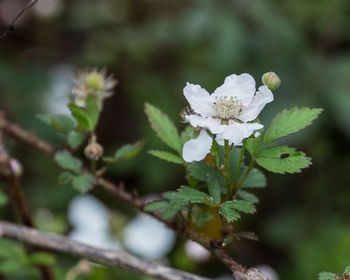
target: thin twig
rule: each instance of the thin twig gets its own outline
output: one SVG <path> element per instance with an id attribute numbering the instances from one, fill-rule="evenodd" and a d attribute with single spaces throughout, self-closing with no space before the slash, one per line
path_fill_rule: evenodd
<path id="1" fill-rule="evenodd" d="M 210 279 L 189 273 L 163 266 L 159 264 L 152 262 L 141 260 L 128 253 L 116 251 L 99 249 L 76 242 L 69 238 L 51 234 L 44 233 L 28 227 L 16 225 L 8 222 L 0 221 L 0 235 L 4 237 L 20 241 L 30 245 L 34 245 L 47 250 L 51 250 L 64 253 L 106 265 L 119 267 L 138 273 L 162 280 L 208 280 Z"/>
<path id="2" fill-rule="evenodd" d="M 4 30 L 0 36 L 0 41 L 2 41 L 9 33 L 14 31 L 15 30 L 15 26 L 16 24 L 22 16 L 32 8 L 38 1 L 39 0 L 32 0 L 27 6 L 22 9 L 10 23 L 6 29 Z"/>
<path id="3" fill-rule="evenodd" d="M 175 220 L 165 220 L 156 212 L 144 212 L 143 208 L 145 205 L 144 199 L 126 191 L 123 186 L 118 186 L 103 178 L 98 178 L 97 176 L 98 185 L 118 198 L 130 204 L 136 209 L 154 217 L 182 236 L 189 238 L 197 242 L 209 250 L 232 271 L 236 271 L 245 272 L 245 268 L 230 258 L 224 251 L 221 244 L 215 240 L 212 240 L 201 234 L 194 232 L 188 227 Z M 45 152 L 49 157 L 53 158 L 56 150 L 53 146 L 41 139 L 37 136 L 25 130 L 16 124 L 10 122 L 5 119 L 0 119 L 0 129 L 3 128 L 5 133 L 17 140 L 21 142 L 29 145 L 38 150 Z M 86 169 L 84 172 L 88 172 Z"/>

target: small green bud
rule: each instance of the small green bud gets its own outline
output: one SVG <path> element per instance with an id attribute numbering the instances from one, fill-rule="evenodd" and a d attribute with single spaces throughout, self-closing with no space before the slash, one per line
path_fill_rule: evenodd
<path id="1" fill-rule="evenodd" d="M 281 82 L 280 78 L 279 77 L 276 73 L 272 72 L 268 72 L 264 74 L 263 73 L 262 80 L 263 84 L 267 86 L 270 90 L 274 90 L 278 88 L 280 86 Z"/>

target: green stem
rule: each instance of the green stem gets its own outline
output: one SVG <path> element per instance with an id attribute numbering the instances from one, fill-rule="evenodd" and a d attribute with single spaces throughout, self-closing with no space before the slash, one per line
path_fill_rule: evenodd
<path id="1" fill-rule="evenodd" d="M 226 182 L 228 189 L 229 190 L 231 182 L 229 168 L 229 157 L 231 149 L 230 149 L 228 140 L 225 140 L 224 145 L 224 170 L 225 170 L 224 174 Z"/>
<path id="2" fill-rule="evenodd" d="M 236 186 L 239 178 L 240 168 L 241 170 L 241 165 L 243 161 L 244 154 L 246 147 L 246 141 L 244 141 L 243 144 L 241 151 L 240 157 L 236 171 L 234 181 L 231 186 L 230 188 L 230 192 L 232 195 L 233 190 Z"/>
<path id="3" fill-rule="evenodd" d="M 239 182 L 237 186 L 234 191 L 233 197 L 235 197 L 237 193 L 242 186 L 242 185 L 247 178 L 254 165 L 256 161 L 257 160 L 253 157 L 248 167 L 248 168 L 243 177 Z"/>
<path id="4" fill-rule="evenodd" d="M 96 174 L 96 160 L 91 160 L 90 163 L 91 168 L 91 172 L 94 174 Z"/>

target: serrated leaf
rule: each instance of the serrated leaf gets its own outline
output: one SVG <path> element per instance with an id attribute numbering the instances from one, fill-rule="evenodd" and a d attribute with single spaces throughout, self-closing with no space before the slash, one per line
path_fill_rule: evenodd
<path id="1" fill-rule="evenodd" d="M 168 191 L 163 193 L 162 194 L 162 195 L 165 199 L 170 200 L 175 199 L 177 195 L 177 192 L 175 191 Z"/>
<path id="2" fill-rule="evenodd" d="M 70 147 L 74 149 L 75 149 L 81 145 L 84 140 L 85 136 L 83 133 L 75 131 L 72 131 L 68 133 L 67 138 L 67 142 Z"/>
<path id="3" fill-rule="evenodd" d="M 322 111 L 323 109 L 318 108 L 316 109 L 304 108 L 298 109 L 300 108 L 295 108 L 288 110 L 284 110 L 274 118 L 271 124 L 266 131 L 263 138 L 263 143 L 266 145 L 282 137 L 300 130 L 311 124 L 313 120 L 315 120 Z"/>
<path id="4" fill-rule="evenodd" d="M 100 109 L 101 105 L 101 101 L 96 97 L 93 95 L 91 94 L 87 96 L 86 103 L 85 111 L 86 111 L 89 118 L 89 120 L 91 124 L 91 129 L 94 130 L 97 124 L 99 117 Z"/>
<path id="5" fill-rule="evenodd" d="M 220 181 L 220 180 L 224 179 L 223 177 L 218 170 L 214 167 L 206 163 L 202 162 L 196 162 L 188 165 L 188 171 L 190 176 L 201 181 L 205 181 L 209 178 L 207 177 L 210 176 L 216 178 Z"/>
<path id="6" fill-rule="evenodd" d="M 263 172 L 256 168 L 253 168 L 248 175 L 245 181 L 243 182 L 242 187 L 245 188 L 261 188 L 266 187 L 267 183 L 266 178 Z M 240 175 L 243 176 L 247 169 L 247 167 L 243 167 L 241 170 Z"/>
<path id="7" fill-rule="evenodd" d="M 240 198 L 253 204 L 254 204 L 259 202 L 259 200 L 255 195 L 241 189 L 237 192 L 238 197 L 240 197 Z"/>
<path id="8" fill-rule="evenodd" d="M 174 218 L 178 212 L 178 210 L 170 208 L 168 208 L 161 214 L 161 218 L 166 220 Z"/>
<path id="9" fill-rule="evenodd" d="M 55 154 L 54 159 L 57 164 L 64 169 L 72 171 L 76 173 L 80 173 L 82 165 L 82 162 L 78 159 L 72 156 L 69 151 L 65 150 L 61 151 L 60 151 Z"/>
<path id="10" fill-rule="evenodd" d="M 248 138 L 246 141 L 246 148 L 248 151 L 252 156 L 256 156 L 259 152 L 262 147 L 262 142 L 263 138 L 264 137 L 260 136 L 256 138 Z"/>
<path id="11" fill-rule="evenodd" d="M 170 202 L 162 200 L 164 201 L 155 201 L 147 204 L 144 208 L 145 211 L 150 211 L 148 212 L 156 211 L 161 209 L 166 208 L 169 206 L 169 203 Z"/>
<path id="12" fill-rule="evenodd" d="M 178 198 L 186 202 L 196 203 L 205 204 L 212 204 L 214 201 L 214 199 L 205 193 L 191 188 L 186 186 L 182 186 L 179 190 L 178 188 Z"/>
<path id="13" fill-rule="evenodd" d="M 282 174 L 289 173 L 296 173 L 301 172 L 301 169 L 308 167 L 311 163 L 311 158 L 305 156 L 303 152 L 296 151 L 296 149 L 285 146 L 278 146 L 262 150 L 256 160 L 258 164 L 269 171 Z"/>
<path id="14" fill-rule="evenodd" d="M 30 255 L 29 259 L 32 264 L 39 265 L 53 265 L 55 262 L 55 256 L 52 254 L 45 252 L 35 252 Z"/>
<path id="15" fill-rule="evenodd" d="M 154 156 L 166 161 L 177 164 L 184 164 L 184 163 L 183 159 L 178 156 L 177 155 L 170 152 L 164 151 L 155 150 L 151 150 L 148 152 Z"/>
<path id="16" fill-rule="evenodd" d="M 219 209 L 219 213 L 224 216 L 227 221 L 229 223 L 237 220 L 241 218 L 240 214 L 233 208 L 231 207 L 230 203 L 227 203 L 231 201 L 229 201 L 222 203 Z"/>
<path id="17" fill-rule="evenodd" d="M 63 172 L 59 175 L 58 180 L 59 185 L 63 185 L 67 184 L 71 182 L 75 176 L 75 175 L 69 172 Z"/>
<path id="18" fill-rule="evenodd" d="M 112 163 L 125 159 L 129 159 L 137 155 L 141 150 L 144 145 L 145 141 L 143 139 L 132 144 L 128 144 L 121 147 L 116 151 L 113 157 L 104 157 L 103 160 L 107 162 Z"/>
<path id="19" fill-rule="evenodd" d="M 239 238 L 242 238 L 255 241 L 259 241 L 259 238 L 256 233 L 252 232 L 237 232 L 239 233 L 235 233 L 235 236 Z"/>
<path id="20" fill-rule="evenodd" d="M 225 204 L 227 208 L 228 207 L 229 207 L 235 210 L 246 213 L 247 214 L 252 214 L 256 212 L 256 209 L 254 205 L 249 202 L 241 200 L 235 200 L 231 201 L 227 201 L 222 204 Z"/>
<path id="21" fill-rule="evenodd" d="M 92 131 L 93 129 L 93 125 L 87 113 L 84 109 L 79 107 L 73 103 L 70 103 L 68 106 L 73 116 L 77 122 L 78 124 L 78 128 L 85 131 Z"/>
<path id="22" fill-rule="evenodd" d="M 146 103 L 145 106 L 145 112 L 148 117 L 151 126 L 161 140 L 168 146 L 176 151 L 181 155 L 182 144 L 177 130 L 173 123 L 166 114 L 164 114 L 161 110 L 150 104 Z"/>
<path id="23" fill-rule="evenodd" d="M 336 280 L 338 278 L 336 274 L 335 273 L 327 272 L 323 272 L 319 273 L 319 280 Z"/>
<path id="24" fill-rule="evenodd" d="M 207 183 L 208 187 L 208 191 L 209 193 L 213 198 L 215 203 L 220 203 L 221 201 L 221 195 L 220 184 L 216 177 L 210 176 L 208 176 Z"/>
<path id="25" fill-rule="evenodd" d="M 64 133 L 68 133 L 74 129 L 75 127 L 75 123 L 73 119 L 69 116 L 65 115 L 54 115 L 56 116 L 51 116 L 51 122 L 52 126 L 56 131 Z"/>
<path id="26" fill-rule="evenodd" d="M 80 174 L 82 175 L 75 176 L 72 181 L 73 188 L 77 191 L 81 193 L 84 193 L 92 189 L 94 185 L 95 183 L 96 185 L 96 179 L 92 175 L 86 174 Z"/>

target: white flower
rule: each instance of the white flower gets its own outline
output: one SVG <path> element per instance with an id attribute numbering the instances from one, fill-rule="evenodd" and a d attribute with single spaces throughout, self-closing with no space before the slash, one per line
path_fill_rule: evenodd
<path id="1" fill-rule="evenodd" d="M 196 139 L 191 139 L 184 144 L 183 151 L 183 157 L 186 162 L 199 161 L 203 160 L 210 151 L 211 149 L 212 143 L 212 139 L 205 130 L 202 130 L 199 135 Z"/>
<path id="2" fill-rule="evenodd" d="M 261 86 L 256 92 L 255 81 L 251 75 L 245 73 L 240 75 L 233 74 L 225 78 L 224 83 L 214 91 L 211 95 L 204 89 L 199 86 L 188 83 L 184 89 L 184 95 L 189 103 L 194 113 L 185 116 L 185 121 L 189 122 L 193 127 L 198 127 L 204 129 L 208 129 L 211 133 L 216 135 L 216 138 L 219 144 L 223 145 L 224 140 L 228 140 L 230 144 L 238 145 L 242 145 L 242 141 L 252 135 L 256 130 L 261 129 L 264 125 L 257 123 L 252 123 L 258 116 L 266 104 L 273 101 L 273 95 L 267 86 Z M 183 154 L 184 160 L 190 162 L 200 158 L 192 155 L 198 155 L 194 148 L 201 150 L 200 156 L 204 159 L 203 152 L 208 147 L 202 148 L 198 146 L 193 145 L 193 150 L 185 149 L 186 143 L 184 147 Z M 188 141 L 196 141 L 199 145 L 200 137 L 195 140 Z"/>

